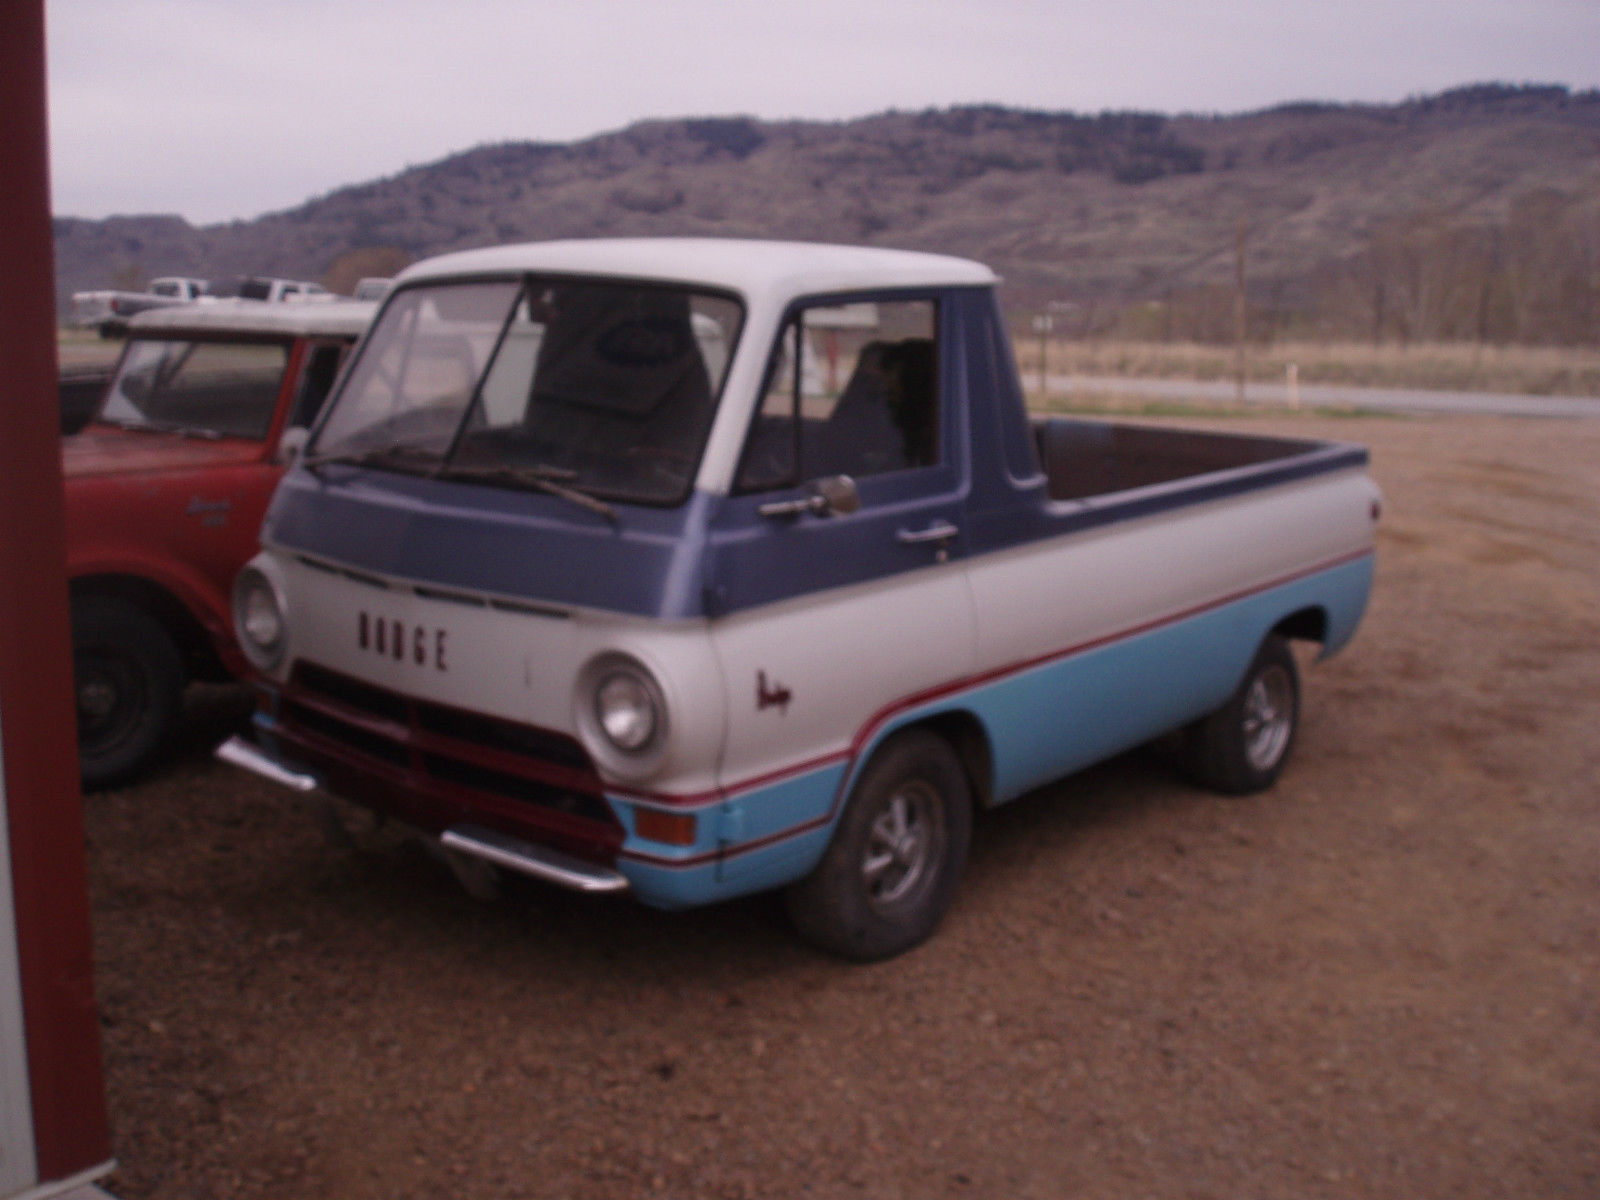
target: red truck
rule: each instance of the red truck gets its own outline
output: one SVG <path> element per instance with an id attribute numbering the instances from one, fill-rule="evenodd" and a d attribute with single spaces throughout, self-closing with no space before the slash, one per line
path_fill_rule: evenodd
<path id="1" fill-rule="evenodd" d="M 237 571 L 258 550 L 258 529 L 291 447 L 315 417 L 351 345 L 365 331 L 377 306 L 371 303 L 268 304 L 245 300 L 151 310 L 130 320 L 129 337 L 92 422 L 63 441 L 68 565 L 76 676 L 80 765 L 85 788 L 111 787 L 141 773 L 160 755 L 182 714 L 184 689 L 190 680 L 226 680 L 248 671 L 232 634 L 230 591 Z"/>

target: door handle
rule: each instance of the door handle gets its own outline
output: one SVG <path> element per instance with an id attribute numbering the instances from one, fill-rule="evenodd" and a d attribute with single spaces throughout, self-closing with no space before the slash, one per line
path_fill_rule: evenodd
<path id="1" fill-rule="evenodd" d="M 959 528 L 944 520 L 937 520 L 922 530 L 900 529 L 897 533 L 897 539 L 901 544 L 912 545 L 931 543 L 946 543 L 958 536 Z"/>

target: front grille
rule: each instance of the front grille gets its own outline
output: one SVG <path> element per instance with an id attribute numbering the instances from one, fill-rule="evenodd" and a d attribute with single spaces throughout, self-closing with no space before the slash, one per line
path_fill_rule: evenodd
<path id="1" fill-rule="evenodd" d="M 410 756 L 404 742 L 371 731 L 305 704 L 290 701 L 284 706 L 283 713 L 294 724 L 312 733 L 395 767 L 403 769 L 409 766 Z"/>
<path id="2" fill-rule="evenodd" d="M 405 784 L 421 793 L 453 796 L 462 791 L 513 803 L 527 818 L 549 815 L 568 827 L 574 821 L 597 827 L 591 832 L 610 842 L 621 827 L 601 795 L 601 782 L 586 752 L 575 740 L 563 734 L 414 699 L 303 661 L 296 666 L 281 699 L 278 718 L 281 731 L 348 758 L 364 759 L 387 775 L 402 772 Z"/>
<path id="3" fill-rule="evenodd" d="M 428 732 L 465 742 L 473 742 L 500 752 L 521 755 L 580 771 L 592 771 L 591 761 L 580 745 L 568 737 L 538 728 L 481 716 L 434 704 L 418 702 L 415 706 L 418 725 Z"/>
<path id="4" fill-rule="evenodd" d="M 359 712 L 398 722 L 407 721 L 409 701 L 401 695 L 310 664 L 302 663 L 297 665 L 290 686 L 302 690 L 308 694 L 322 697 Z"/>

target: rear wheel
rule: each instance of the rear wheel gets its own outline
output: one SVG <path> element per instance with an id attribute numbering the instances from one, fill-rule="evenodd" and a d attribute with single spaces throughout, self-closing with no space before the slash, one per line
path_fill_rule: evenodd
<path id="1" fill-rule="evenodd" d="M 72 622 L 80 765 L 83 787 L 91 789 L 116 785 L 145 770 L 165 747 L 180 714 L 185 676 L 182 656 L 168 631 L 147 612 L 123 600 L 96 597 L 73 601 Z"/>
<path id="2" fill-rule="evenodd" d="M 962 766 L 947 742 L 928 731 L 915 730 L 897 736 L 881 748 L 862 771 L 829 846 L 817 868 L 787 891 L 787 907 L 797 931 L 813 944 L 847 958 L 863 961 L 887 958 L 919 944 L 931 934 L 949 906 L 967 857 L 971 825 L 971 795 Z"/>
<path id="3" fill-rule="evenodd" d="M 1220 709 L 1190 727 L 1185 734 L 1185 757 L 1189 774 L 1201 784 L 1226 794 L 1243 795 L 1269 788 L 1280 775 L 1293 746 L 1299 715 L 1299 676 L 1287 641 L 1278 635 L 1269 635 L 1263 642 L 1237 690 Z"/>

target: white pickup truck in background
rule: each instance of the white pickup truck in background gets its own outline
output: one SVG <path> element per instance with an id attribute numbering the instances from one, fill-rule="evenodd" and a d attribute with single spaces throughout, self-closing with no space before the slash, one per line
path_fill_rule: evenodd
<path id="1" fill-rule="evenodd" d="M 242 279 L 239 284 L 237 294 L 240 299 L 274 302 L 315 300 L 328 301 L 340 298 L 317 283 L 287 279 L 255 276 Z"/>
<path id="2" fill-rule="evenodd" d="M 73 293 L 71 324 L 78 327 L 98 329 L 103 337 L 119 336 L 126 331 L 128 318 L 139 312 L 150 309 L 194 302 L 211 296 L 209 282 L 203 279 L 187 277 L 160 277 L 151 281 L 145 292 L 110 289 Z"/>
<path id="3" fill-rule="evenodd" d="M 135 314 L 150 309 L 218 299 L 206 279 L 173 276 L 154 278 L 145 291 L 101 290 L 73 293 L 71 325 L 83 328 L 96 328 L 105 338 L 126 334 L 128 319 Z M 246 300 L 271 302 L 294 301 L 332 301 L 340 298 L 316 282 L 261 276 L 247 276 L 239 280 L 236 286 L 224 289 L 222 293 Z"/>

